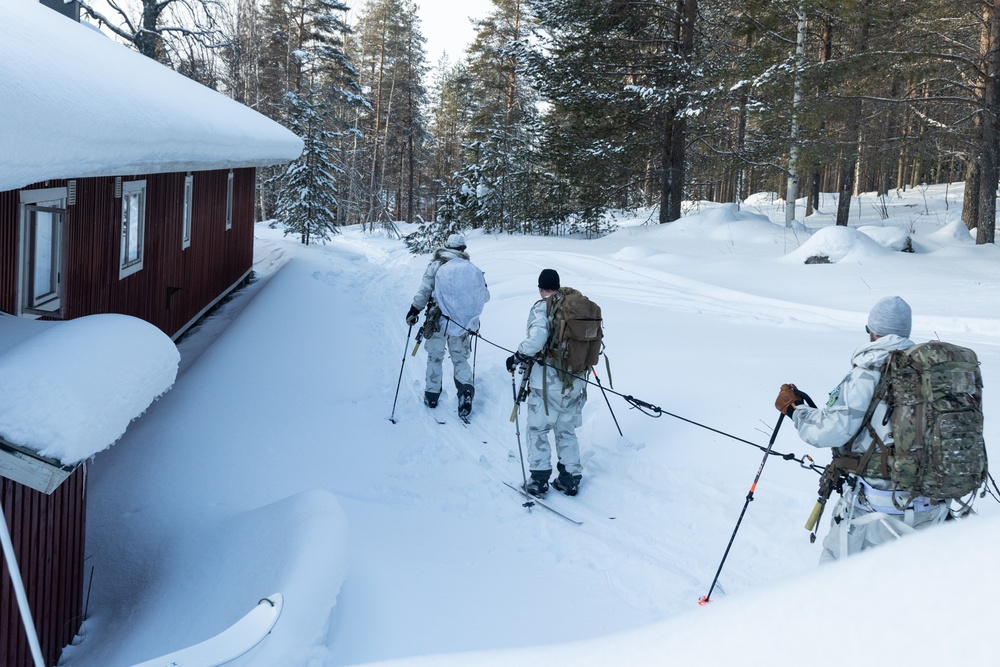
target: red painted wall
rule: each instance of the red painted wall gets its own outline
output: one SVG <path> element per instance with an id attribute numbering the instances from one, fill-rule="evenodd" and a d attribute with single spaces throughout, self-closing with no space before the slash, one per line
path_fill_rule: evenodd
<path id="1" fill-rule="evenodd" d="M 74 638 L 82 620 L 84 601 L 84 562 L 86 502 L 85 472 L 82 465 L 49 496 L 30 488 L 0 477 L 0 500 L 11 536 L 46 666 L 55 665 L 63 648 Z M 33 667 L 33 661 L 6 563 L 0 556 L 0 665 L 7 667 Z"/>
<path id="2" fill-rule="evenodd" d="M 67 263 L 63 278 L 64 294 L 63 314 L 66 319 L 97 313 L 116 313 L 132 315 L 151 322 L 172 337 L 251 269 L 253 254 L 253 230 L 255 169 L 234 169 L 233 225 L 230 230 L 225 229 L 227 170 L 194 172 L 194 196 L 191 246 L 181 249 L 184 173 L 158 174 L 123 178 L 123 181 L 146 180 L 146 214 L 143 269 L 120 280 L 119 274 L 121 199 L 114 197 L 114 177 L 78 179 L 76 204 L 67 206 L 66 241 Z M 19 191 L 0 192 L 0 309 L 11 314 L 17 311 Z M 66 180 L 33 185 L 29 189 L 66 186 Z"/>

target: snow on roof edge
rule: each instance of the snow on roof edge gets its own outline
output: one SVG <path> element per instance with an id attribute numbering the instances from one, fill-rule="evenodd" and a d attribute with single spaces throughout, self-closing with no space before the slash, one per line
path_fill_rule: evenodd
<path id="1" fill-rule="evenodd" d="M 265 166 L 288 163 L 300 156 L 304 142 L 284 126 L 255 111 L 34 2 L 0 2 L 0 94 L 0 192 L 52 179 Z"/>
<path id="2" fill-rule="evenodd" d="M 20 342 L 0 353 L 0 438 L 67 465 L 76 464 L 113 445 L 124 433 L 129 424 L 172 387 L 176 379 L 180 356 L 175 345 L 166 334 L 153 325 L 135 317 L 115 314 L 99 314 L 58 322 L 17 321 L 19 328 L 32 325 L 38 330 L 33 336 L 20 335 Z"/>

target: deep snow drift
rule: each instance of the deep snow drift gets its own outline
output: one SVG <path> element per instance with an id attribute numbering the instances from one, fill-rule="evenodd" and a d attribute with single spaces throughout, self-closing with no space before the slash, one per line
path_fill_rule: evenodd
<path id="1" fill-rule="evenodd" d="M 125 431 L 129 423 L 147 409 L 154 400 L 170 388 L 176 376 L 179 360 L 178 350 L 168 336 L 151 324 L 137 318 L 112 314 L 99 314 L 62 322 L 32 321 L 11 316 L 0 316 L 0 333 L 4 342 L 0 346 L 0 435 L 12 443 L 29 448 L 42 455 L 72 466 L 111 446 Z"/>
<path id="2" fill-rule="evenodd" d="M 1000 426 L 1000 255 L 996 246 L 976 246 L 956 223 L 961 187 L 890 195 L 890 219 L 879 221 L 870 205 L 851 207 L 873 217 L 852 221 L 852 229 L 829 229 L 831 215 L 820 214 L 787 230 L 779 206 L 757 196 L 743 207 L 698 205 L 681 222 L 660 226 L 624 218 L 618 231 L 599 240 L 467 235 L 472 261 L 485 272 L 491 294 L 476 350 L 476 402 L 470 427 L 459 423 L 448 381 L 436 425 L 420 403 L 425 354 L 412 355 L 404 317 L 429 256 L 409 256 L 398 239 L 349 228 L 325 246 L 303 247 L 262 225 L 258 227 L 258 280 L 182 342 L 181 372 L 173 389 L 91 466 L 88 566 L 95 570 L 88 620 L 63 662 L 81 667 L 128 665 L 205 639 L 239 618 L 265 594 L 282 592 L 286 608 L 272 635 L 233 665 L 345 665 L 399 658 L 406 665 L 631 664 L 839 664 L 853 656 L 880 663 L 951 664 L 996 655 L 991 608 L 999 583 L 993 567 L 999 506 L 990 496 L 977 501 L 980 517 L 939 528 L 823 568 L 803 526 L 816 498 L 817 473 L 775 456 L 768 461 L 709 605 L 697 606 L 716 572 L 763 452 L 726 434 L 765 445 L 779 416 L 772 404 L 780 383 L 793 382 L 819 399 L 846 374 L 852 350 L 865 341 L 866 312 L 881 297 L 898 293 L 914 307 L 914 341 L 939 337 L 977 350 L 985 382 L 986 438 L 996 461 Z M 578 527 L 538 508 L 528 511 L 502 482 L 521 479 L 506 355 L 521 341 L 539 270 L 548 267 L 603 306 L 613 388 L 674 414 L 651 420 L 617 396 L 592 387 L 580 434 L 585 473 L 579 497 L 551 499 L 584 522 Z M 784 424 L 774 449 L 826 465 L 829 453 L 809 448 Z M 911 227 L 916 254 L 890 250 Z M 833 263 L 805 265 L 803 255 L 826 254 Z M 402 364 L 395 425 L 388 420 Z M 821 211 L 832 213 L 836 203 L 827 195 Z"/>

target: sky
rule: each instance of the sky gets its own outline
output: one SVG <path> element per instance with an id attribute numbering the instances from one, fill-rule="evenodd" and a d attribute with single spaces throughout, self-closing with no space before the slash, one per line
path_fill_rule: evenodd
<path id="1" fill-rule="evenodd" d="M 1000 542 L 1000 505 L 990 496 L 976 500 L 978 517 L 937 527 L 835 564 L 817 566 L 820 550 L 802 527 L 815 502 L 818 474 L 778 455 L 762 464 L 762 447 L 777 427 L 774 450 L 826 464 L 830 453 L 804 445 L 772 406 L 780 383 L 793 382 L 818 400 L 846 374 L 853 349 L 864 343 L 867 312 L 880 297 L 899 294 L 913 306 L 913 340 L 943 339 L 975 349 L 982 363 L 986 441 L 994 460 L 1000 460 L 1000 383 L 1000 259 L 996 245 L 976 246 L 957 218 L 962 186 L 890 194 L 886 221 L 869 194 L 852 207 L 851 229 L 834 229 L 835 197 L 824 195 L 819 214 L 785 229 L 782 203 L 766 192 L 736 206 L 690 203 L 683 219 L 669 225 L 644 224 L 651 212 L 617 217 L 618 230 L 599 239 L 466 234 L 472 261 L 484 271 L 491 292 L 476 345 L 476 397 L 470 426 L 458 422 L 455 392 L 447 385 L 434 420 L 421 403 L 425 359 L 403 320 L 430 256 L 414 256 L 391 234 L 348 228 L 325 245 L 303 246 L 264 224 L 256 226 L 255 281 L 180 341 L 177 380 L 110 449 L 97 454 L 88 468 L 88 617 L 61 664 L 77 667 L 124 667 L 197 644 L 222 631 L 271 594 L 281 593 L 285 605 L 270 635 L 231 665 L 341 666 L 376 663 L 408 666 L 566 664 L 842 664 L 846 654 L 830 643 L 849 638 L 848 651 L 882 664 L 990 663 L 999 647 L 992 628 L 1000 581 L 992 561 Z M 578 497 L 548 494 L 551 505 L 582 522 L 579 526 L 522 499 L 506 485 L 522 479 L 523 414 L 512 424 L 512 381 L 503 361 L 523 338 L 538 272 L 548 267 L 602 306 L 610 372 L 602 376 L 608 395 L 591 386 L 579 433 L 584 471 Z M 631 408 L 620 393 L 663 408 L 658 419 Z M 915 254 L 890 250 L 901 228 L 912 235 Z M 722 564 L 710 604 L 698 606 Z M 804 264 L 805 255 L 830 256 L 831 264 Z M 752 504 L 744 499 L 758 469 L 761 473 Z"/>
<path id="2" fill-rule="evenodd" d="M 474 39 L 475 33 L 468 18 L 483 19 L 493 8 L 493 3 L 489 0 L 464 0 L 460 3 L 449 0 L 417 0 L 418 12 L 421 19 L 422 31 L 427 40 L 426 47 L 429 65 L 436 66 L 442 54 L 446 52 L 450 62 L 454 63 L 461 58 L 467 45 Z"/>

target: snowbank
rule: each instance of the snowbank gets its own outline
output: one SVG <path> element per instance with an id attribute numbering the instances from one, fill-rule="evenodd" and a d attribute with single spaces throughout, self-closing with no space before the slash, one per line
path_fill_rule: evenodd
<path id="1" fill-rule="evenodd" d="M 429 656 L 367 664 L 385 667 L 511 667 L 525 665 L 568 664 L 580 667 L 619 665 L 660 667 L 668 664 L 841 666 L 848 655 L 863 656 L 866 664 L 952 665 L 991 662 L 996 652 L 991 616 L 986 610 L 1000 594 L 1000 578 L 987 574 L 994 569 L 994 554 L 1000 546 L 1000 519 L 971 519 L 909 536 L 904 540 L 856 555 L 773 585 L 727 597 L 719 596 L 702 608 L 692 599 L 691 611 L 663 622 L 591 640 L 528 649 Z"/>
<path id="2" fill-rule="evenodd" d="M 285 600 L 282 613 L 267 639 L 239 661 L 245 667 L 257 666 L 329 664 L 329 654 L 323 645 L 337 597 L 348 571 L 349 542 L 347 520 L 339 501 L 330 492 L 313 488 L 261 507 L 208 522 L 199 528 L 174 537 L 138 587 L 128 592 L 135 606 L 123 625 L 115 627 L 116 641 L 96 646 L 86 638 L 91 625 L 106 623 L 113 610 L 103 609 L 81 629 L 83 644 L 68 647 L 62 657 L 63 664 L 77 664 L 86 650 L 96 665 L 129 664 L 164 655 L 208 639 L 228 627 L 266 596 L 279 591 Z M 137 631 L 135 625 L 158 630 L 147 634 Z M 267 485 L 267 479 L 256 480 L 256 484 Z"/>
<path id="3" fill-rule="evenodd" d="M 173 385 L 179 361 L 179 354 L 173 342 L 160 330 L 145 321 L 124 315 L 102 314 L 57 323 L 20 321 L 16 324 L 4 317 L 4 332 L 14 331 L 23 341 L 0 354 L 0 437 L 68 465 L 79 462 L 112 445 L 124 432 L 129 423 Z M 26 324 L 42 330 L 28 338 Z"/>
<path id="4" fill-rule="evenodd" d="M 799 247 L 786 255 L 786 261 L 803 263 L 811 257 L 826 257 L 831 264 L 845 260 L 856 261 L 884 256 L 890 251 L 869 236 L 854 228 L 842 226 L 833 226 L 819 229 Z"/>

